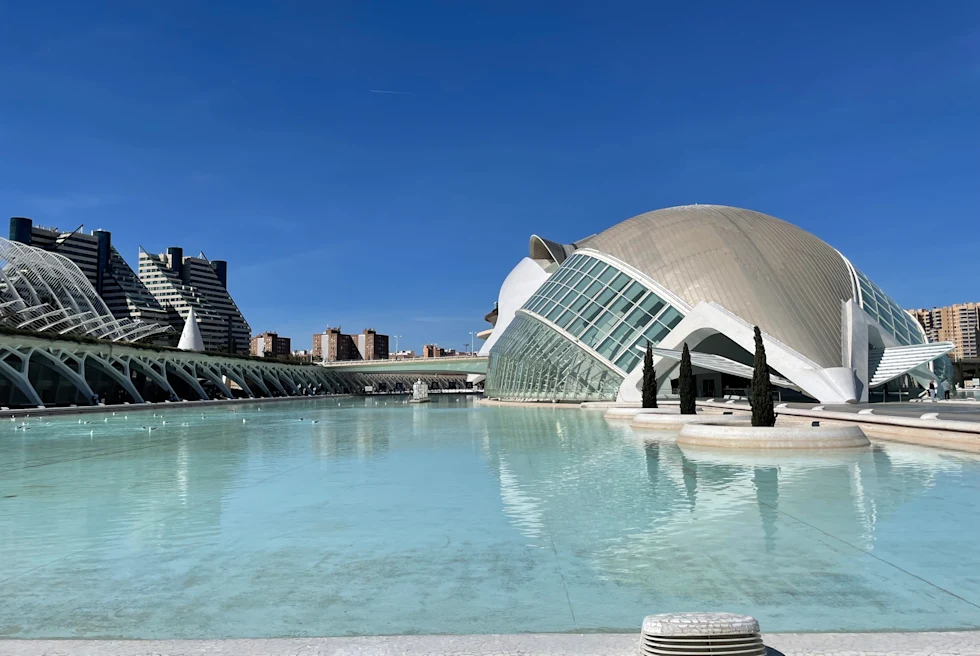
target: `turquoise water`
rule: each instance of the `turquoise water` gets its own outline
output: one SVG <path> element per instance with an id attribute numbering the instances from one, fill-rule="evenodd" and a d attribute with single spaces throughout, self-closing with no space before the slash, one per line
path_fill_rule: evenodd
<path id="1" fill-rule="evenodd" d="M 471 399 L 450 397 L 421 407 L 380 399 L 300 401 L 239 409 L 176 410 L 100 417 L 31 420 L 27 431 L 0 424 L 0 635 L 7 637 L 90 637 L 163 638 L 614 630 L 637 631 L 643 616 L 655 612 L 716 609 L 750 613 L 769 631 L 980 629 L 980 457 L 896 444 L 849 452 L 763 455 L 677 448 L 670 434 L 634 433 L 626 424 L 606 422 L 599 413 L 560 408 L 476 407 Z"/>

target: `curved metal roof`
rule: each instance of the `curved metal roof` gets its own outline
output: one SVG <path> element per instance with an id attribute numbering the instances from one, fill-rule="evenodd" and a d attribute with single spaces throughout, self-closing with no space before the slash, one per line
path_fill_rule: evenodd
<path id="1" fill-rule="evenodd" d="M 0 323 L 20 329 L 63 334 L 79 334 L 113 341 L 128 342 L 171 331 L 169 326 L 128 318 L 116 319 L 84 274 L 74 262 L 61 255 L 9 240 L 0 238 Z"/>
<path id="2" fill-rule="evenodd" d="M 635 216 L 575 245 L 605 252 L 641 270 L 692 305 L 702 301 L 714 301 L 824 367 L 841 366 L 841 301 L 853 298 L 851 275 L 841 255 L 819 238 L 785 221 L 754 211 L 725 206 L 691 205 L 663 209 Z"/>

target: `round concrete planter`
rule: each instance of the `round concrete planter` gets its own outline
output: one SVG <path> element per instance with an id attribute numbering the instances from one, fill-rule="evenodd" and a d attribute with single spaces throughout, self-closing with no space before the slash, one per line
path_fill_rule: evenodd
<path id="1" fill-rule="evenodd" d="M 658 430 L 663 431 L 676 430 L 690 424 L 698 424 L 708 422 L 720 425 L 741 426 L 751 426 L 751 419 L 746 416 L 711 414 L 683 415 L 679 414 L 640 414 L 633 417 L 631 427 L 636 428 Z"/>
<path id="2" fill-rule="evenodd" d="M 659 415 L 679 415 L 679 407 L 673 407 L 644 408 L 630 407 L 614 407 L 607 410 L 604 416 L 608 419 L 631 419 L 636 416 L 648 414 Z"/>
<path id="3" fill-rule="evenodd" d="M 781 426 L 767 427 L 737 426 L 709 422 L 705 423 L 690 423 L 682 428 L 677 439 L 677 444 L 710 447 L 764 449 L 831 449 L 869 446 L 870 443 L 860 426 Z"/>
<path id="4" fill-rule="evenodd" d="M 591 410 L 606 410 L 610 408 L 639 408 L 641 403 L 622 403 L 614 401 L 593 401 L 591 402 L 582 402 L 579 407 L 582 409 Z"/>

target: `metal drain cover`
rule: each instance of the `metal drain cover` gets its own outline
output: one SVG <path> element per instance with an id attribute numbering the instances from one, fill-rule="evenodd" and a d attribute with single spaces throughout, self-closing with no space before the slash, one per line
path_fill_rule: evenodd
<path id="1" fill-rule="evenodd" d="M 728 613 L 693 612 L 652 615 L 644 619 L 641 632 L 640 656 L 765 656 L 767 652 L 762 640 L 758 623 L 753 617 Z"/>

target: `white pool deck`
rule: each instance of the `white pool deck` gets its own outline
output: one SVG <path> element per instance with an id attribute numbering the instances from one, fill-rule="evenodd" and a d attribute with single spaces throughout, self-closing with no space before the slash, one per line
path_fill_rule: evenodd
<path id="1" fill-rule="evenodd" d="M 103 640 L 0 640 L 0 654 L 5 656 L 283 656 L 635 656 L 638 652 L 638 634 L 521 634 L 517 635 L 393 636 L 335 638 L 115 641 Z M 886 633 L 765 634 L 765 644 L 789 656 L 980 656 L 980 631 L 958 632 Z"/>

